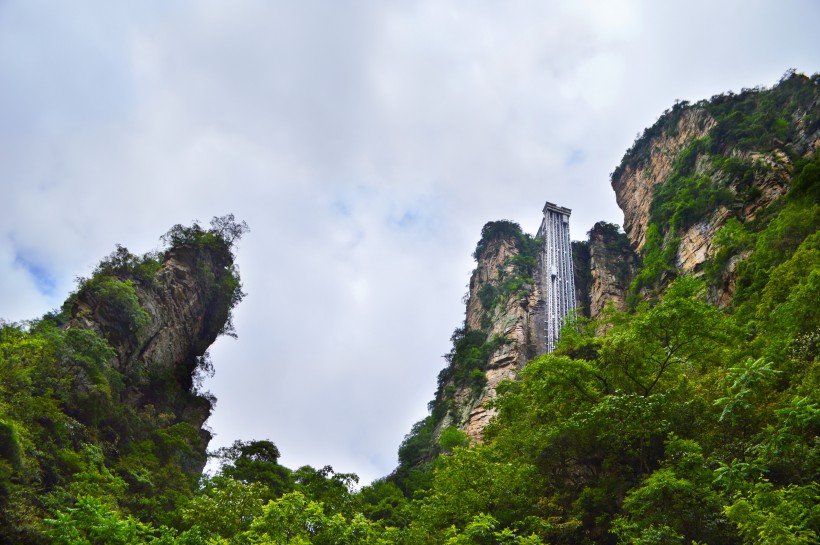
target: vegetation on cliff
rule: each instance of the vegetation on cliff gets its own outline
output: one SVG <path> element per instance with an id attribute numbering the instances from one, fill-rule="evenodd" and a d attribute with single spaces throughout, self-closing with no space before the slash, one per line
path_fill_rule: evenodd
<path id="1" fill-rule="evenodd" d="M 59 311 L 23 324 L 0 323 L 0 543 L 40 543 L 49 531 L 49 517 L 63 520 L 76 510 L 122 510 L 148 523 L 163 524 L 195 490 L 205 459 L 209 434 L 200 427 L 210 411 L 212 399 L 196 388 L 196 374 L 211 370 L 206 350 L 217 334 L 232 334 L 230 311 L 244 296 L 231 248 L 247 227 L 228 216 L 214 219 L 210 228 L 176 226 L 165 235 L 166 249 L 137 257 L 122 246 L 99 264 L 89 279 L 79 279 L 78 288 Z M 203 314 L 198 324 L 175 324 L 159 308 L 164 301 L 170 309 L 173 296 L 198 300 L 193 308 Z M 149 331 L 169 331 L 177 327 L 191 332 L 190 339 L 181 334 L 174 338 L 181 346 L 164 351 L 151 345 Z M 162 272 L 172 266 L 177 272 L 169 277 Z M 141 353 L 151 348 L 156 357 L 150 358 Z M 171 357 L 180 352 L 180 362 Z"/>
<path id="2" fill-rule="evenodd" d="M 520 373 L 519 382 L 507 382 L 495 404 L 499 414 L 486 430 L 484 444 L 458 449 L 431 462 L 426 487 L 418 488 L 407 503 L 398 504 L 391 518 L 406 521 L 402 543 L 503 543 L 529 540 L 533 543 L 815 543 L 820 533 L 818 474 L 820 465 L 817 343 L 820 321 L 816 307 L 820 261 L 815 222 L 817 202 L 803 194 L 803 182 L 795 183 L 780 214 L 757 233 L 752 256 L 745 261 L 744 288 L 738 290 L 732 312 L 721 311 L 707 301 L 708 286 L 703 280 L 683 276 L 672 282 L 657 299 L 628 312 L 610 312 L 603 320 L 565 329 L 557 352 L 531 361 Z"/>
<path id="3" fill-rule="evenodd" d="M 644 265 L 632 284 L 632 303 L 675 276 L 678 272 L 677 258 L 682 232 L 695 224 L 708 221 L 717 210 L 723 208 L 736 225 L 751 222 L 747 230 L 761 230 L 777 211 L 773 209 L 764 218 L 750 217 L 745 208 L 761 197 L 761 186 L 771 180 L 780 185 L 774 163 L 783 162 L 795 184 L 803 184 L 805 191 L 817 191 L 811 180 L 799 181 L 802 170 L 809 164 L 809 179 L 817 168 L 817 159 L 811 152 L 820 127 L 820 73 L 808 77 L 789 70 L 773 88 L 744 89 L 740 94 L 728 93 L 695 103 L 679 102 L 638 138 L 612 174 L 613 180 L 649 161 L 658 138 L 674 135 L 682 115 L 691 110 L 704 111 L 714 124 L 703 137 L 692 140 L 675 158 L 670 175 L 654 187 L 646 230 L 646 240 L 642 250 Z M 719 267 L 713 266 L 711 272 L 715 273 Z"/>
<path id="4" fill-rule="evenodd" d="M 416 423 L 399 448 L 399 466 L 390 478 L 410 497 L 417 488 L 428 486 L 432 460 L 439 454 L 451 451 L 450 447 L 466 440 L 466 436 L 455 427 L 441 428 L 445 421 L 457 426 L 462 424 L 457 416 L 459 404 L 473 402 L 487 382 L 485 371 L 492 354 L 508 341 L 502 336 L 490 334 L 494 317 L 504 309 L 510 299 L 527 294 L 532 287 L 540 241 L 523 232 L 517 223 L 505 219 L 486 223 L 472 256 L 480 266 L 499 257 L 501 245 L 508 245 L 512 250 L 493 272 L 493 277 L 479 278 L 474 270 L 471 291 L 466 297 L 477 297 L 480 307 L 480 328 L 472 330 L 466 322 L 451 335 L 452 348 L 445 358 L 447 365 L 439 374 L 435 396 L 428 406 L 430 413 L 426 418 Z M 468 393 L 467 399 L 456 399 L 459 391 Z"/>

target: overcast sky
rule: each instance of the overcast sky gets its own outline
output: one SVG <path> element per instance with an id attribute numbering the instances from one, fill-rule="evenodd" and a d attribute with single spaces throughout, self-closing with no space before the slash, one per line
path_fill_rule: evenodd
<path id="1" fill-rule="evenodd" d="M 138 254 L 153 249 L 170 226 L 232 212 L 251 226 L 237 253 L 247 297 L 235 311 L 239 339 L 221 338 L 211 349 L 216 375 L 206 386 L 220 399 L 209 424 L 217 435 L 211 447 L 225 446 L 237 439 L 270 439 L 280 447 L 283 464 L 293 468 L 306 464 L 359 474 L 365 483 L 395 468 L 397 447 L 414 422 L 425 416 L 452 332 L 464 319 L 463 297 L 473 264 L 471 255 L 485 221 L 509 218 L 534 234 L 545 200 L 571 208 L 572 237 L 580 240 L 597 220 L 623 223 L 607 178 L 637 135 L 678 99 L 696 100 L 729 90 L 774 84 L 789 67 L 808 74 L 820 71 L 820 4 L 816 0 L 655 2 L 651 1 L 278 2 L 268 1 L 0 1 L 0 317 L 13 321 L 37 317 L 61 304 L 75 283 L 119 243 Z"/>

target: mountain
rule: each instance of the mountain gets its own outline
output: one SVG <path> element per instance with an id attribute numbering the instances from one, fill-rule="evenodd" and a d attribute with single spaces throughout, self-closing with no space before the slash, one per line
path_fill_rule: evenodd
<path id="1" fill-rule="evenodd" d="M 119 496 L 123 508 L 161 521 L 163 511 L 173 509 L 177 499 L 192 494 L 206 461 L 206 451 L 211 435 L 203 426 L 211 411 L 214 400 L 195 385 L 198 375 L 210 371 L 207 350 L 219 334 L 232 334 L 230 312 L 243 297 L 230 246 L 247 228 L 229 216 L 214 219 L 211 228 L 174 226 L 165 236 L 167 250 L 135 257 L 122 246 L 100 263 L 90 278 L 82 280 L 61 311 L 24 325 L 2 324 L 0 335 L 2 404 L 0 410 L 0 543 L 42 542 L 46 515 L 84 495 L 109 491 Z"/>
<path id="2" fill-rule="evenodd" d="M 489 222 L 484 228 L 476 252 L 463 325 L 457 329 L 428 417 L 416 424 L 399 448 L 399 467 L 388 479 L 417 501 L 426 530 L 453 524 L 465 532 L 483 516 L 493 531 L 504 528 L 552 542 L 587 543 L 812 542 L 820 524 L 816 509 L 818 465 L 817 339 L 820 328 L 816 302 L 820 287 L 820 153 L 820 74 L 809 77 L 789 71 L 775 87 L 746 89 L 693 103 L 678 102 L 640 135 L 610 176 L 615 198 L 624 213 L 624 233 L 617 225 L 597 223 L 584 241 L 572 243 L 577 314 L 551 355 L 539 345 L 543 271 L 538 266 L 545 245 L 510 221 Z M 793 517 L 770 510 L 780 502 L 789 503 Z"/>
<path id="3" fill-rule="evenodd" d="M 730 304 L 735 287 L 737 265 L 748 253 L 718 254 L 723 239 L 715 236 L 727 224 L 758 231 L 767 224 L 793 185 L 795 176 L 815 155 L 820 137 L 820 112 L 816 76 L 811 78 L 789 71 L 773 89 L 745 89 L 739 94 L 728 93 L 695 103 L 678 102 L 638 138 L 610 177 L 617 201 L 624 214 L 624 229 L 633 249 L 641 254 L 644 264 L 636 285 L 645 297 L 654 288 L 665 285 L 665 280 L 679 274 L 708 274 L 714 300 L 724 306 Z M 817 192 L 813 187 L 803 187 L 798 192 Z"/>

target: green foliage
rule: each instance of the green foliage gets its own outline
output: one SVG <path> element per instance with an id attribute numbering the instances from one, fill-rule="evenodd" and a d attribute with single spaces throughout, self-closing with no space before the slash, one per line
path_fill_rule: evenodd
<path id="1" fill-rule="evenodd" d="M 591 257 L 590 252 L 590 244 L 588 240 L 586 241 L 572 241 L 571 244 L 576 287 L 576 293 L 581 298 L 576 302 L 580 305 L 579 314 L 588 317 L 591 304 L 590 300 L 591 288 L 593 279 L 590 261 Z M 621 261 L 626 273 L 628 273 L 627 265 L 626 261 Z"/>
<path id="2" fill-rule="evenodd" d="M 117 244 L 114 252 L 98 264 L 92 276 L 97 277 L 130 277 L 137 281 L 147 284 L 153 283 L 154 277 L 161 267 L 163 255 L 158 252 L 149 252 L 140 257 L 130 253 L 125 247 Z"/>
<path id="3" fill-rule="evenodd" d="M 697 172 L 696 167 L 698 157 L 705 154 L 710 142 L 709 138 L 695 140 L 686 148 L 680 152 L 673 166 L 673 172 L 666 180 L 654 188 L 650 210 L 649 223 L 662 226 L 673 232 L 683 229 L 707 218 L 720 206 L 731 203 L 735 194 L 727 188 L 714 182 L 711 175 Z"/>
<path id="4" fill-rule="evenodd" d="M 817 75 L 808 77 L 791 70 L 786 72 L 778 84 L 770 88 L 743 89 L 739 95 L 731 92 L 692 104 L 685 101 L 677 101 L 671 109 L 665 111 L 655 123 L 638 136 L 610 177 L 613 181 L 619 179 L 627 169 L 634 169 L 645 164 L 649 160 L 653 141 L 662 135 L 675 136 L 678 132 L 678 123 L 684 113 L 693 109 L 704 109 L 716 122 L 710 133 L 711 139 L 710 152 L 721 155 L 726 149 L 737 148 L 748 150 L 769 151 L 779 144 L 793 138 L 794 124 L 791 120 L 802 117 L 808 135 L 820 126 L 820 116 L 812 106 L 817 97 Z"/>
<path id="5" fill-rule="evenodd" d="M 790 485 L 784 488 L 776 488 L 769 482 L 763 481 L 755 484 L 749 492 L 736 496 L 734 503 L 725 508 L 726 515 L 738 528 L 746 543 L 757 545 L 807 545 L 817 543 L 820 536 L 820 491 L 816 482 L 806 486 Z"/>
<path id="6" fill-rule="evenodd" d="M 450 426 L 442 431 L 439 437 L 439 445 L 443 452 L 452 452 L 457 447 L 465 447 L 469 445 L 470 441 L 468 436 L 463 432 L 454 426 Z"/>
<path id="7" fill-rule="evenodd" d="M 150 322 L 150 317 L 141 305 L 131 280 L 123 280 L 110 276 L 95 276 L 84 285 L 84 289 L 91 293 L 95 306 L 92 310 L 102 316 L 105 320 L 116 328 L 114 332 L 119 339 L 126 339 L 132 336 L 137 337 Z"/>
<path id="8" fill-rule="evenodd" d="M 706 277 L 710 284 L 716 284 L 725 272 L 731 259 L 751 249 L 754 245 L 755 235 L 748 230 L 745 225 L 735 218 L 729 218 L 726 222 L 715 234 L 712 240 L 712 244 L 715 249 L 714 254 L 711 259 L 704 263 L 703 269 Z"/>
<path id="9" fill-rule="evenodd" d="M 675 262 L 680 240 L 673 236 L 664 237 L 660 227 L 656 224 L 650 224 L 647 230 L 646 241 L 643 250 L 643 267 L 632 282 L 630 289 L 630 308 L 634 309 L 638 301 L 637 294 L 638 290 L 655 286 L 665 277 L 673 277 L 677 272 Z"/>
<path id="10" fill-rule="evenodd" d="M 199 492 L 181 510 L 181 519 L 187 527 L 197 527 L 212 536 L 220 536 L 224 538 L 232 538 L 241 532 L 248 530 L 252 521 L 262 513 L 264 501 L 269 492 L 265 487 L 257 482 L 246 483 L 227 477 L 205 478 Z"/>
<path id="11" fill-rule="evenodd" d="M 521 372 L 518 383 L 501 385 L 495 407 L 499 414 L 485 431 L 485 449 L 493 453 L 489 459 L 514 467 L 532 467 L 529 479 L 537 491 L 525 492 L 530 504 L 515 515 L 514 529 L 532 531 L 546 542 L 645 543 L 741 543 L 748 538 L 729 506 L 747 507 L 735 497 L 739 493 L 751 506 L 754 487 L 767 474 L 777 495 L 796 487 L 809 487 L 816 479 L 820 449 L 815 437 L 820 419 L 816 394 L 817 368 L 814 358 L 795 368 L 787 352 L 778 352 L 776 361 L 761 359 L 760 352 L 770 352 L 764 342 L 743 343 L 745 328 L 704 301 L 705 286 L 700 282 L 686 277 L 674 281 L 654 306 L 643 305 L 633 314 L 611 313 L 601 334 L 600 324 L 585 325 L 566 334 L 555 353 L 532 361 Z M 449 480 L 446 485 L 457 491 L 442 503 L 461 501 L 455 528 L 465 528 L 471 518 L 483 513 L 501 521 L 504 509 L 492 503 L 508 496 L 508 492 L 487 492 L 478 504 Z M 775 297 L 765 311 L 771 317 L 784 310 L 795 291 L 787 287 L 788 296 Z M 808 527 L 806 505 L 788 508 L 797 529 Z M 460 478 L 468 481 L 494 465 L 484 462 Z M 806 329 L 817 328 L 817 319 L 810 315 Z M 765 517 L 785 517 L 767 509 Z M 479 480 L 482 491 L 493 487 Z"/>
<path id="12" fill-rule="evenodd" d="M 519 519 L 530 509 L 529 496 L 534 490 L 534 467 L 526 464 L 508 464 L 493 450 L 478 448 L 461 448 L 442 460 L 441 466 L 436 470 L 430 492 L 419 504 L 420 512 L 417 519 L 425 525 L 443 530 L 452 525 L 462 528 L 469 524 L 476 514 L 490 513 L 506 527 Z"/>
<path id="13" fill-rule="evenodd" d="M 486 283 L 478 290 L 478 297 L 484 311 L 490 311 L 492 310 L 499 295 L 499 291 L 495 284 L 491 283 Z"/>
<path id="14" fill-rule="evenodd" d="M 243 537 L 250 543 L 305 544 L 332 545 L 342 543 L 353 545 L 385 545 L 397 542 L 389 536 L 394 532 L 386 531 L 358 514 L 348 517 L 340 513 L 329 512 L 324 504 L 309 498 L 298 490 L 287 494 L 263 507 L 263 513 L 254 519 L 249 530 Z"/>
<path id="15" fill-rule="evenodd" d="M 292 473 L 296 489 L 312 499 L 323 504 L 325 509 L 331 512 L 351 516 L 356 512 L 356 498 L 352 495 L 353 488 L 359 479 L 356 474 L 335 472 L 330 465 L 317 470 L 309 466 L 303 466 Z"/>
<path id="16" fill-rule="evenodd" d="M 363 514 L 370 520 L 382 523 L 386 526 L 403 527 L 409 522 L 406 515 L 408 501 L 403 492 L 395 483 L 387 479 L 380 479 L 361 489 L 358 494 L 358 500 Z"/>
<path id="17" fill-rule="evenodd" d="M 76 505 L 63 511 L 58 512 L 56 518 L 47 521 L 52 527 L 49 535 L 51 542 L 57 545 L 140 545 L 154 537 L 155 530 L 149 525 L 143 523 L 130 516 L 124 516 L 116 510 L 112 509 L 95 497 L 83 496 L 77 499 Z"/>
<path id="18" fill-rule="evenodd" d="M 245 442 L 237 440 L 232 446 L 221 449 L 216 453 L 222 464 L 221 473 L 225 476 L 246 483 L 258 483 L 265 486 L 271 499 L 279 496 L 292 488 L 291 472 L 286 468 L 278 464 L 279 451 L 275 444 L 268 440 L 254 441 Z"/>
<path id="19" fill-rule="evenodd" d="M 508 220 L 490 221 L 483 226 L 480 239 L 473 254 L 474 259 L 479 260 L 492 243 L 505 239 L 514 241 L 518 245 L 524 235 L 520 226 L 516 223 Z"/>
<path id="20" fill-rule="evenodd" d="M 795 176 L 787 198 L 790 200 L 804 200 L 815 203 L 820 202 L 820 156 L 815 154 L 811 161 L 805 163 L 799 162 L 795 165 Z"/>
<path id="21" fill-rule="evenodd" d="M 665 111 L 653 125 L 647 128 L 637 136 L 631 147 L 627 150 L 621 162 L 610 175 L 611 180 L 617 180 L 629 169 L 634 169 L 642 165 L 649 159 L 653 140 L 664 134 L 671 136 L 677 134 L 677 126 L 682 114 L 688 110 L 690 106 L 689 101 L 676 101 L 673 107 Z"/>
<path id="22" fill-rule="evenodd" d="M 733 303 L 737 313 L 752 326 L 756 327 L 762 322 L 768 322 L 779 330 L 788 320 L 784 315 L 778 320 L 770 320 L 765 314 L 779 307 L 786 295 L 794 292 L 796 298 L 801 299 L 799 292 L 803 293 L 802 301 L 809 294 L 805 293 L 811 282 L 812 269 L 816 269 L 818 246 L 817 230 L 820 225 L 820 205 L 806 200 L 790 200 L 765 227 L 754 235 L 754 250 L 747 259 L 738 263 L 736 290 Z M 767 301 L 763 307 L 758 307 L 764 297 Z M 811 324 L 810 319 L 803 324 Z M 796 299 L 793 304 L 799 305 Z"/>
<path id="23" fill-rule="evenodd" d="M 203 247 L 209 247 L 219 250 L 225 249 L 230 250 L 243 235 L 250 231 L 245 221 L 237 223 L 233 214 L 220 217 L 215 217 L 210 221 L 211 229 L 203 229 L 196 220 L 191 226 L 175 225 L 160 239 L 170 248 L 186 246 Z M 230 254 L 232 259 L 234 254 Z"/>
<path id="24" fill-rule="evenodd" d="M 772 368 L 772 364 L 760 358 L 754 361 L 750 359 L 736 367 L 732 367 L 728 369 L 726 380 L 731 383 L 728 387 L 728 395 L 716 400 L 714 404 L 723 407 L 719 420 L 722 421 L 729 418 L 736 420 L 748 418 L 748 412 L 755 409 L 756 402 L 752 397 L 760 391 L 762 385 L 774 379 L 779 372 Z"/>
<path id="25" fill-rule="evenodd" d="M 170 242 L 184 245 L 138 257 L 120 246 L 96 268 L 90 279 L 80 279 L 79 292 L 71 296 L 62 311 L 22 325 L 0 323 L 0 543 L 42 543 L 48 540 L 61 543 L 141 543 L 155 538 L 192 540 L 196 530 L 184 535 L 157 529 L 164 524 L 178 524 L 180 507 L 190 500 L 205 458 L 206 434 L 185 420 L 185 410 L 207 410 L 208 400 L 195 394 L 188 371 L 129 364 L 132 350 L 153 324 L 141 298 L 157 288 L 157 277 L 166 259 L 176 251 L 200 252 L 195 257 L 211 272 L 214 284 L 211 296 L 237 302 L 241 295 L 238 276 L 231 266 L 229 248 L 247 228 L 228 217 L 213 222 L 211 230 L 179 228 Z M 68 326 L 73 311 L 81 321 L 83 312 L 94 313 L 96 321 L 105 323 L 106 338 L 101 338 L 94 330 Z M 159 404 L 136 407 L 132 398 L 134 387 L 146 388 Z M 207 357 L 195 362 L 207 372 Z M 206 254 L 222 245 L 222 256 Z M 81 295 L 85 306 L 76 308 Z"/>
<path id="26" fill-rule="evenodd" d="M 411 467 L 431 458 L 437 453 L 434 449 L 434 444 L 433 437 L 435 430 L 436 422 L 432 415 L 431 415 L 414 424 L 411 430 L 404 438 L 398 450 L 399 468 L 409 470 Z"/>
<path id="27" fill-rule="evenodd" d="M 772 150 L 779 142 L 790 141 L 794 124 L 790 121 L 796 116 L 810 111 L 812 101 L 816 99 L 817 93 L 815 83 L 808 77 L 789 70 L 777 85 L 769 89 L 761 88 L 745 89 L 737 95 L 731 93 L 714 97 L 709 101 L 702 101 L 699 105 L 705 108 L 717 122 L 712 132 L 715 153 L 727 148 L 754 149 L 764 151 Z"/>
<path id="28" fill-rule="evenodd" d="M 707 466 L 700 445 L 695 441 L 681 439 L 671 435 L 665 446 L 666 458 L 658 469 L 627 493 L 623 504 L 626 515 L 615 519 L 613 529 L 623 542 L 646 542 L 650 535 L 667 534 L 666 541 L 674 536 L 682 542 L 683 537 L 701 542 L 722 543 L 726 544 L 738 542 L 722 512 L 723 500 L 713 486 L 714 475 Z"/>
<path id="29" fill-rule="evenodd" d="M 497 278 L 489 280 L 479 288 L 477 295 L 484 311 L 484 320 L 483 329 L 487 328 L 488 322 L 495 308 L 506 303 L 512 297 L 528 293 L 532 286 L 533 279 L 537 258 L 542 242 L 522 232 L 519 225 L 505 220 L 487 223 L 482 230 L 482 237 L 473 255 L 477 261 L 491 248 L 503 240 L 513 243 L 517 253 L 506 258 L 499 270 Z"/>

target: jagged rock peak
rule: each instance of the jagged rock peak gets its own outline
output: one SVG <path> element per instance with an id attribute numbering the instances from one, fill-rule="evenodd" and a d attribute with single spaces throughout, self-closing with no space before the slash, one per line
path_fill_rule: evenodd
<path id="1" fill-rule="evenodd" d="M 193 392 L 193 378 L 198 365 L 208 365 L 204 359 L 207 349 L 221 333 L 233 335 L 231 310 L 244 296 L 231 249 L 233 244 L 248 228 L 244 223 L 236 223 L 231 216 L 213 219 L 211 230 L 205 230 L 195 223 L 192 227 L 175 226 L 162 238 L 169 246 L 167 250 L 137 257 L 121 246 L 98 266 L 91 278 L 82 281 L 78 290 L 66 304 L 69 317 L 66 327 L 92 329 L 115 349 L 117 357 L 112 366 L 124 377 L 123 401 L 134 407 L 150 404 L 174 414 L 175 418 L 200 428 L 211 413 L 212 400 Z"/>
<path id="2" fill-rule="evenodd" d="M 694 103 L 678 102 L 640 135 L 611 176 L 611 183 L 624 216 L 624 228 L 633 249 L 641 255 L 646 265 L 637 278 L 638 290 L 645 296 L 664 285 L 680 273 L 701 275 L 705 264 L 716 255 L 715 236 L 731 220 L 744 224 L 753 221 L 788 192 L 797 167 L 811 160 L 820 144 L 820 73 L 809 77 L 789 70 L 774 88 L 743 89 L 740 94 L 727 93 Z M 715 290 L 714 300 L 723 304 L 731 298 L 733 281 L 728 277 L 716 280 L 724 287 Z"/>

